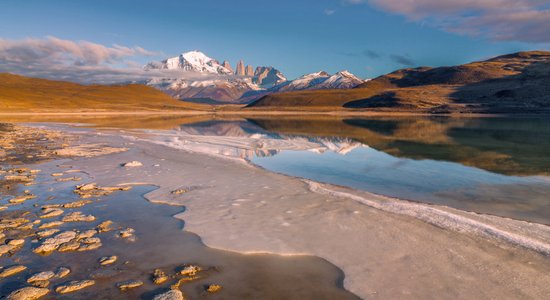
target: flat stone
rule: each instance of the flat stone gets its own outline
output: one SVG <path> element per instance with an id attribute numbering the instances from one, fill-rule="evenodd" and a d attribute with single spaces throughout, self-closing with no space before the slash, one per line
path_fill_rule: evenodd
<path id="1" fill-rule="evenodd" d="M 134 236 L 135 230 L 131 228 L 126 228 L 126 229 L 119 231 L 119 236 L 123 238 L 129 238 L 133 236 Z"/>
<path id="2" fill-rule="evenodd" d="M 210 293 L 214 293 L 219 292 L 222 288 L 222 286 L 220 285 L 214 284 L 210 284 L 206 289 L 206 291 Z"/>
<path id="3" fill-rule="evenodd" d="M 89 244 L 100 243 L 101 241 L 102 240 L 98 237 L 86 237 L 88 238 L 84 238 L 79 241 L 85 244 Z"/>
<path id="4" fill-rule="evenodd" d="M 55 275 L 56 278 L 63 278 L 70 274 L 71 272 L 71 270 L 69 268 L 65 267 L 59 267 Z"/>
<path id="5" fill-rule="evenodd" d="M 10 251 L 14 249 L 15 249 L 15 247 L 11 245 L 0 245 L 0 256 L 1 256 L 8 253 Z"/>
<path id="6" fill-rule="evenodd" d="M 96 233 L 97 235 L 97 231 L 93 229 L 89 230 L 88 230 L 81 232 L 79 232 L 77 236 L 77 239 L 85 239 L 92 238 Z"/>
<path id="7" fill-rule="evenodd" d="M 22 265 L 15 265 L 13 266 L 12 266 L 1 269 L 0 274 L 0 278 L 3 278 L 11 276 L 21 272 L 27 269 L 27 267 Z"/>
<path id="8" fill-rule="evenodd" d="M 158 285 L 163 283 L 167 281 L 168 280 L 168 276 L 165 273 L 165 272 L 159 269 L 155 269 L 153 275 L 153 282 Z"/>
<path id="9" fill-rule="evenodd" d="M 99 224 L 96 228 L 97 231 L 100 232 L 107 232 L 112 230 L 111 225 L 112 227 L 113 222 L 109 220 L 108 220 Z"/>
<path id="10" fill-rule="evenodd" d="M 88 251 L 97 249 L 101 247 L 102 245 L 102 243 L 100 242 L 96 243 L 90 244 L 85 244 L 81 245 L 78 251 Z"/>
<path id="11" fill-rule="evenodd" d="M 100 265 L 109 265 L 115 263 L 117 260 L 117 256 L 106 256 L 99 259 L 99 261 Z"/>
<path id="12" fill-rule="evenodd" d="M 43 214 L 39 216 L 41 217 L 39 218 L 50 218 L 59 216 L 63 214 L 65 212 L 61 209 L 57 208 L 47 208 L 42 210 Z"/>
<path id="13" fill-rule="evenodd" d="M 123 291 L 141 286 L 144 284 L 142 281 L 138 280 L 130 280 L 126 281 L 117 283 L 117 287 L 121 290 Z"/>
<path id="14" fill-rule="evenodd" d="M 55 273 L 51 271 L 45 271 L 43 272 L 35 273 L 29 278 L 27 280 L 28 283 L 31 283 L 35 281 L 49 280 L 55 276 Z"/>
<path id="15" fill-rule="evenodd" d="M 44 296 L 49 293 L 49 289 L 45 288 L 29 287 L 25 287 L 14 291 L 7 296 L 7 300 L 33 300 L 38 299 Z"/>
<path id="16" fill-rule="evenodd" d="M 25 240 L 23 239 L 12 239 L 7 242 L 7 246 L 8 245 L 16 247 L 22 246 L 25 242 Z"/>
<path id="17" fill-rule="evenodd" d="M 38 247 L 33 250 L 33 252 L 41 254 L 44 254 L 49 253 L 55 250 L 61 245 L 69 242 L 76 238 L 77 233 L 73 231 L 67 231 L 60 233 L 53 237 L 48 238 Z"/>
<path id="18" fill-rule="evenodd" d="M 67 252 L 74 251 L 78 250 L 80 246 L 81 246 L 79 242 L 75 241 L 69 241 L 71 242 L 67 242 L 60 245 L 57 250 L 60 252 Z"/>
<path id="19" fill-rule="evenodd" d="M 182 292 L 178 290 L 173 289 L 169 291 L 158 295 L 154 296 L 153 300 L 184 300 L 185 298 Z"/>
<path id="20" fill-rule="evenodd" d="M 78 208 L 88 204 L 93 203 L 93 201 L 89 200 L 81 200 L 77 201 L 68 203 L 62 205 L 63 208 Z"/>
<path id="21" fill-rule="evenodd" d="M 38 280 L 40 281 L 35 281 L 30 284 L 34 286 L 34 287 L 45 288 L 49 286 L 50 285 L 50 281 L 46 280 Z"/>
<path id="22" fill-rule="evenodd" d="M 95 217 L 92 215 L 84 215 L 82 212 L 78 211 L 79 212 L 74 212 L 70 213 L 63 217 L 62 221 L 65 222 L 91 222 L 95 220 Z"/>
<path id="23" fill-rule="evenodd" d="M 129 162 L 122 164 L 122 166 L 127 167 L 140 167 L 144 165 L 141 162 L 137 161 L 132 161 L 130 162 Z"/>
<path id="24" fill-rule="evenodd" d="M 39 238 L 43 238 L 48 237 L 60 231 L 59 229 L 45 229 L 47 230 L 40 231 L 36 233 Z"/>
<path id="25" fill-rule="evenodd" d="M 71 281 L 63 285 L 61 285 L 55 288 L 56 293 L 62 294 L 74 292 L 85 288 L 91 286 L 95 284 L 95 280 L 82 280 L 80 281 Z"/>
<path id="26" fill-rule="evenodd" d="M 21 195 L 14 198 L 8 200 L 8 202 L 13 204 L 22 203 L 28 200 L 32 199 L 36 197 L 36 196 L 31 194 L 29 195 Z"/>
<path id="27" fill-rule="evenodd" d="M 181 269 L 179 273 L 182 275 L 187 276 L 194 276 L 199 272 L 202 270 L 199 266 L 191 265 L 186 265 Z"/>
<path id="28" fill-rule="evenodd" d="M 51 221 L 53 222 L 45 223 L 39 226 L 39 229 L 45 229 L 59 226 L 64 224 L 64 222 L 60 221 Z"/>

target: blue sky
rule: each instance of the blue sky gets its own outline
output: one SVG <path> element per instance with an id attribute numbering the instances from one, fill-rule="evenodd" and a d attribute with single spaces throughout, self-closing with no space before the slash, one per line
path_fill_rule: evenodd
<path id="1" fill-rule="evenodd" d="M 110 47 L 120 45 L 131 48 L 140 47 L 147 50 L 147 55 L 133 53 L 130 60 L 139 64 L 176 55 L 185 51 L 197 49 L 218 60 L 228 59 L 233 65 L 240 59 L 253 66 L 273 65 L 290 78 L 321 70 L 332 72 L 346 69 L 361 77 L 374 77 L 403 67 L 453 65 L 515 51 L 548 48 L 550 32 L 544 25 L 542 29 L 537 25 L 550 23 L 548 5 L 539 0 L 525 0 L 524 5 L 518 6 L 511 0 L 448 1 L 443 7 L 440 0 L 417 0 L 415 5 L 402 5 L 396 0 L 304 0 L 280 0 L 276 1 L 248 0 L 128 1 L 124 0 L 94 1 L 23 1 L 3 0 L 0 12 L 0 38 L 4 43 L 32 39 L 43 39 L 50 36 L 69 41 L 85 41 Z M 99 62 L 116 68 L 127 62 L 121 58 Z M 1 64 L 8 54 L 0 55 L 0 71 L 11 71 L 15 64 Z M 512 24 L 511 16 L 524 15 L 522 24 Z M 538 32 L 532 33 L 534 26 L 538 26 Z M 505 11 L 500 9 L 509 3 Z"/>

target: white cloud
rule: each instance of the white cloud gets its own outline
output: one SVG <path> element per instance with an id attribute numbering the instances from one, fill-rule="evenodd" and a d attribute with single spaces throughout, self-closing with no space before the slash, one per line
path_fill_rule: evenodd
<path id="1" fill-rule="evenodd" d="M 331 9 L 325 9 L 324 12 L 325 15 L 329 16 L 333 15 L 336 11 Z"/>
<path id="2" fill-rule="evenodd" d="M 542 43 L 550 42 L 550 3 L 546 0 L 433 0 L 369 0 L 369 3 L 385 11 L 405 16 L 412 21 L 421 21 L 450 32 L 490 38 L 497 40 L 510 40 L 527 42 Z M 363 1 L 357 0 L 346 0 L 356 4 Z"/>

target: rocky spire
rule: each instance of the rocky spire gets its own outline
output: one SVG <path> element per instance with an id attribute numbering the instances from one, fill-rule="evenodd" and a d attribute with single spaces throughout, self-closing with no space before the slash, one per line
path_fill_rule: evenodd
<path id="1" fill-rule="evenodd" d="M 252 66 L 251 65 L 247 65 L 246 68 L 246 72 L 245 70 L 246 76 L 250 76 L 250 77 L 254 76 L 254 70 Z"/>
<path id="2" fill-rule="evenodd" d="M 242 60 L 240 60 L 237 64 L 235 72 L 236 75 L 243 76 L 245 75 L 245 68 L 244 64 Z"/>
<path id="3" fill-rule="evenodd" d="M 233 73 L 233 70 L 230 64 L 227 60 L 225 60 L 222 65 L 224 66 L 222 67 L 224 67 L 232 73 Z"/>

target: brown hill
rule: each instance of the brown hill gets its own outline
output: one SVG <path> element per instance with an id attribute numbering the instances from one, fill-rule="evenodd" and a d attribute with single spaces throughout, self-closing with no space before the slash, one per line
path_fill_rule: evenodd
<path id="1" fill-rule="evenodd" d="M 501 56 L 487 60 L 458 66 L 431 68 L 427 67 L 403 69 L 381 76 L 350 90 L 305 91 L 277 94 L 266 96 L 249 105 L 249 109 L 264 109 L 268 107 L 287 110 L 313 109 L 318 110 L 340 110 L 403 111 L 438 113 L 470 112 L 475 113 L 550 112 L 550 52 L 540 51 L 531 51 Z"/>
<path id="2" fill-rule="evenodd" d="M 169 110 L 206 110 L 208 106 L 183 102 L 172 98 L 154 88 L 136 84 L 107 86 L 103 85 L 83 85 L 67 82 L 25 77 L 6 73 L 0 73 L 0 112 L 56 112 L 79 111 L 142 111 Z"/>

